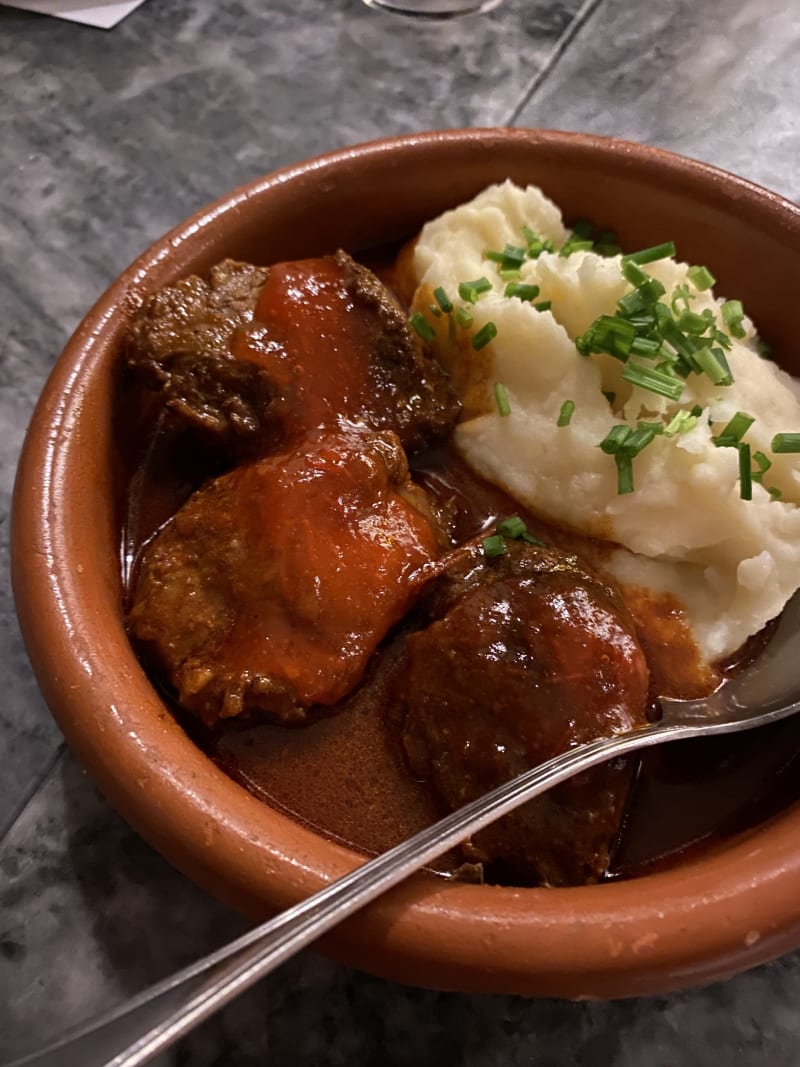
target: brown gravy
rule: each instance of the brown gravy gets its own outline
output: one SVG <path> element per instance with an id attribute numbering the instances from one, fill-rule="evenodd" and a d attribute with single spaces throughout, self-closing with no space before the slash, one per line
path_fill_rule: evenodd
<path id="1" fill-rule="evenodd" d="M 413 780 L 405 765 L 385 698 L 396 643 L 402 635 L 393 635 L 378 654 L 362 687 L 337 707 L 298 727 L 230 722 L 213 731 L 204 730 L 175 707 L 175 713 L 212 759 L 258 798 L 328 836 L 367 854 L 383 851 L 427 825 L 441 814 L 424 785 Z M 800 797 L 800 721 L 789 720 L 751 735 L 673 744 L 644 755 L 608 878 L 631 876 L 751 828 Z M 130 587 L 141 548 L 204 479 L 216 473 L 209 459 L 185 433 L 178 435 L 161 421 L 142 434 L 142 421 L 151 417 L 144 406 L 133 416 L 129 392 L 119 422 L 123 435 L 122 567 L 126 589 Z M 416 478 L 435 496 L 449 517 L 454 540 L 462 540 L 521 510 L 501 491 L 474 476 L 449 448 L 411 459 Z M 675 604 L 630 590 L 630 606 L 639 627 L 653 675 L 653 691 L 687 695 L 708 690 L 709 682 Z M 552 527 L 523 513 L 532 533 L 600 565 L 607 546 Z M 458 862 L 452 855 L 439 862 L 440 871 L 452 870 Z"/>

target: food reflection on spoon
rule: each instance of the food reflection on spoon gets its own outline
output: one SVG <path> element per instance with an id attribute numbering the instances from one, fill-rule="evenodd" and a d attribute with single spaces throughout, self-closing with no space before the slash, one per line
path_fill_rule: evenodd
<path id="1" fill-rule="evenodd" d="M 229 262 L 146 298 L 130 330 L 124 357 L 161 432 L 137 467 L 129 499 L 126 556 L 133 558 L 128 615 L 131 635 L 156 680 L 172 693 L 190 728 L 227 768 L 260 795 L 367 852 L 382 849 L 526 768 L 589 740 L 645 726 L 656 696 L 702 697 L 715 689 L 724 674 L 720 663 L 775 616 L 793 591 L 798 570 L 796 433 L 800 412 L 791 384 L 755 353 L 753 328 L 736 302 L 714 300 L 710 271 L 674 262 L 668 243 L 621 258 L 609 234 L 565 230 L 556 209 L 537 192 L 505 185 L 429 225 L 385 274 L 411 316 L 376 277 L 345 254 L 263 268 Z M 606 877 L 636 798 L 631 759 L 593 770 L 481 834 L 444 866 L 452 873 L 520 884 L 576 884 Z M 760 397 L 764 409 L 740 410 L 742 394 Z"/>

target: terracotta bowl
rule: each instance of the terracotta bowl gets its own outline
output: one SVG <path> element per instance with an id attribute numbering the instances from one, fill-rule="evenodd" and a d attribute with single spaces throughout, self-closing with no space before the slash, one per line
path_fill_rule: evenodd
<path id="1" fill-rule="evenodd" d="M 702 164 L 654 149 L 603 138 L 546 131 L 470 130 L 413 135 L 346 149 L 269 175 L 223 197 L 165 235 L 124 272 L 87 315 L 56 365 L 34 415 L 18 472 L 13 521 L 14 585 L 20 619 L 40 687 L 70 745 L 111 801 L 140 833 L 194 881 L 256 919 L 303 899 L 360 862 L 358 855 L 273 811 L 227 777 L 186 737 L 149 681 L 126 639 L 120 608 L 120 517 L 112 402 L 117 347 L 135 289 L 150 290 L 230 256 L 262 262 L 321 254 L 341 246 L 354 252 L 411 234 L 426 220 L 500 179 L 539 183 L 570 218 L 589 216 L 615 226 L 624 248 L 644 247 L 671 236 L 684 258 L 709 265 L 719 282 L 719 292 L 740 297 L 788 369 L 800 374 L 796 290 L 800 266 L 800 209 L 761 188 Z M 712 853 L 647 877 L 575 889 L 516 889 L 447 883 L 419 875 L 340 927 L 321 948 L 347 963 L 401 981 L 446 989 L 582 998 L 649 994 L 721 978 L 800 946 L 800 809 L 794 807 Z"/>

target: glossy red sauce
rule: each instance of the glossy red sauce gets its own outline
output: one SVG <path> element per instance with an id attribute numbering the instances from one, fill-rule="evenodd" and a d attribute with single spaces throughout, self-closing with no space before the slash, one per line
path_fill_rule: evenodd
<path id="1" fill-rule="evenodd" d="M 341 272 L 329 257 L 277 264 L 271 268 L 255 309 L 253 326 L 235 336 L 232 348 L 234 357 L 262 365 L 283 394 L 282 415 L 285 429 L 290 432 L 331 424 L 339 418 L 346 418 L 367 407 L 371 340 L 367 325 L 344 285 Z"/>

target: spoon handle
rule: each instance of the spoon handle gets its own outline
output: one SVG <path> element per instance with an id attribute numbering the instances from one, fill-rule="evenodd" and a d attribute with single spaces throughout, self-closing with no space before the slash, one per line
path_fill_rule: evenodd
<path id="1" fill-rule="evenodd" d="M 653 724 L 633 733 L 595 740 L 560 755 L 502 785 L 342 877 L 314 895 L 145 992 L 89 1026 L 42 1051 L 5 1067 L 140 1067 L 298 951 L 417 870 L 514 808 L 578 773 L 613 757 L 666 740 L 700 732 L 691 727 Z"/>

